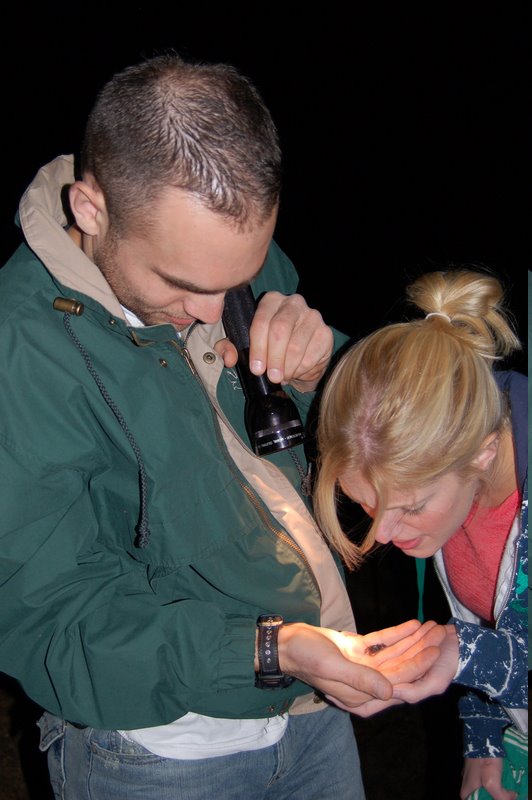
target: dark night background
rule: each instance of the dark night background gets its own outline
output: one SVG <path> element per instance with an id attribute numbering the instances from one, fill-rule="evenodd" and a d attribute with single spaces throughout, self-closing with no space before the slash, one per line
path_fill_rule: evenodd
<path id="1" fill-rule="evenodd" d="M 197 2 L 190 7 L 152 3 L 93 3 L 78 9 L 59 5 L 12 8 L 10 24 L 4 24 L 0 52 L 3 80 L 2 105 L 4 163 L 2 178 L 0 264 L 19 242 L 13 219 L 20 196 L 39 167 L 59 154 L 77 151 L 85 118 L 100 86 L 118 69 L 170 47 L 190 58 L 232 63 L 255 82 L 277 122 L 284 154 L 284 187 L 276 238 L 301 273 L 301 291 L 328 321 L 355 338 L 406 313 L 402 300 L 405 284 L 421 272 L 461 264 L 478 265 L 498 273 L 506 287 L 521 338 L 525 343 L 528 211 L 524 177 L 529 168 L 527 19 L 517 5 L 446 4 L 341 6 L 330 3 L 311 12 L 306 4 L 215 5 Z M 460 736 L 453 692 L 414 707 L 399 708 L 367 721 L 355 721 L 370 800 L 456 800 L 460 758 Z M 361 631 L 391 625 L 417 614 L 414 559 L 384 549 L 347 580 Z M 42 765 L 35 753 L 34 707 L 4 678 L 0 776 L 4 800 L 45 800 L 48 796 L 40 781 Z M 446 622 L 448 612 L 429 568 L 425 615 Z M 526 372 L 526 353 L 514 358 L 512 365 Z"/>

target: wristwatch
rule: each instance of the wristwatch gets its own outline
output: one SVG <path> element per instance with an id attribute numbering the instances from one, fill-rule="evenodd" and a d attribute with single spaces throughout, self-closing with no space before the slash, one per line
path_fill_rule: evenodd
<path id="1" fill-rule="evenodd" d="M 271 615 L 262 615 L 257 619 L 258 639 L 258 655 L 259 669 L 256 673 L 255 684 L 256 688 L 265 689 L 286 688 L 294 682 L 295 678 L 282 673 L 279 665 L 278 650 L 278 633 L 284 622 L 283 616 L 270 614 Z"/>

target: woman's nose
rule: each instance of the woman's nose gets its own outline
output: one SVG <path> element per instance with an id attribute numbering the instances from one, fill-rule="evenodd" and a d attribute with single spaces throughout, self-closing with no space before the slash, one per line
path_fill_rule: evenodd
<path id="1" fill-rule="evenodd" d="M 397 537 L 399 525 L 399 521 L 396 514 L 393 515 L 385 513 L 377 525 L 375 537 L 376 541 L 382 544 L 390 542 L 393 538 Z"/>

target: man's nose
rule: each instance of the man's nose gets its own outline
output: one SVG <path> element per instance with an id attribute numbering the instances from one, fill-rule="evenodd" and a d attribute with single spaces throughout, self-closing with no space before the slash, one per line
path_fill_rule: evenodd
<path id="1" fill-rule="evenodd" d="M 221 318 L 224 305 L 225 293 L 213 295 L 195 295 L 186 299 L 184 306 L 186 314 L 205 323 L 210 324 L 218 322 Z"/>

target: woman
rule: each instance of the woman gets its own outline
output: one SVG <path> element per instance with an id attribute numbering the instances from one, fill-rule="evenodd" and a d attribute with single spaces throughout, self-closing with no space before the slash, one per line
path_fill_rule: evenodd
<path id="1" fill-rule="evenodd" d="M 339 361 L 324 390 L 318 428 L 319 469 L 314 496 L 316 513 L 325 535 L 352 569 L 374 545 L 391 543 L 418 559 L 432 557 L 452 611 L 444 652 L 434 668 L 417 684 L 396 688 L 395 697 L 411 702 L 446 689 L 451 680 L 471 688 L 461 701 L 465 760 L 461 796 L 499 800 L 527 797 L 527 710 L 528 662 L 527 601 L 527 380 L 522 374 L 497 370 L 498 361 L 520 346 L 502 305 L 503 289 L 495 277 L 470 270 L 426 273 L 407 289 L 408 299 L 426 315 L 410 322 L 388 325 L 356 343 Z M 349 540 L 338 520 L 337 505 L 339 490 L 361 506 L 373 520 L 361 546 Z"/>

